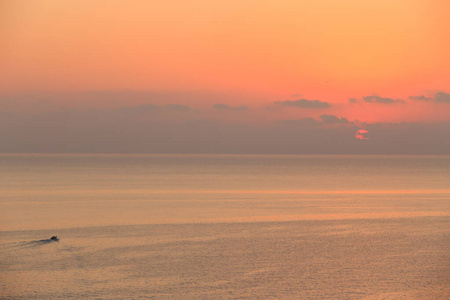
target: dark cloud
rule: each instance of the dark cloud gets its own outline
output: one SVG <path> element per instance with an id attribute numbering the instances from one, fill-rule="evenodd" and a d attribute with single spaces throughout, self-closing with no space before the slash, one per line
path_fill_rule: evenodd
<path id="1" fill-rule="evenodd" d="M 307 118 L 296 120 L 287 120 L 262 124 L 248 124 L 237 122 L 224 122 L 202 119 L 205 115 L 192 114 L 196 118 L 185 119 L 176 114 L 169 113 L 168 108 L 163 106 L 151 117 L 138 117 L 134 114 L 123 114 L 116 110 L 71 110 L 34 114 L 23 114 L 19 112 L 3 112 L 0 116 L 0 128 L 8 128 L 0 131 L 0 152 L 17 152 L 118 153 L 278 153 L 323 154 L 450 154 L 450 122 L 432 123 L 389 123 L 363 124 L 365 129 L 370 133 L 370 139 L 363 142 L 354 138 L 360 127 L 346 119 L 331 115 L 322 115 L 319 119 Z M 342 126 L 328 126 L 328 124 L 342 124 Z M 144 107 L 137 106 L 138 111 Z M 150 110 L 155 108 L 147 105 Z"/>
<path id="2" fill-rule="evenodd" d="M 318 125 L 319 123 L 316 119 L 308 117 L 306 118 L 304 118 L 296 120 L 280 120 L 276 123 L 278 124 L 291 127 L 310 127 Z"/>
<path id="3" fill-rule="evenodd" d="M 219 104 L 215 104 L 212 106 L 214 109 L 221 110 L 228 110 L 243 111 L 248 110 L 248 107 L 244 106 L 239 106 L 233 107 L 226 104 L 218 103 Z"/>
<path id="4" fill-rule="evenodd" d="M 423 95 L 419 95 L 421 96 L 410 96 L 409 99 L 416 101 L 429 101 L 433 99 L 431 97 L 427 97 Z"/>
<path id="5" fill-rule="evenodd" d="M 172 105 L 168 105 L 164 107 L 170 111 L 188 111 L 192 109 L 189 106 L 176 104 L 170 104 Z"/>
<path id="6" fill-rule="evenodd" d="M 347 118 L 344 117 L 340 118 L 334 115 L 327 115 L 323 114 L 325 115 L 320 116 L 320 120 L 321 119 L 323 123 L 330 124 L 348 124 L 350 123 Z"/>
<path id="7" fill-rule="evenodd" d="M 142 114 L 146 113 L 150 113 L 166 111 L 175 112 L 183 112 L 192 110 L 189 106 L 176 104 L 172 104 L 164 106 L 157 105 L 153 104 L 140 104 L 140 105 L 121 107 L 118 110 L 119 112 L 124 113 Z"/>
<path id="8" fill-rule="evenodd" d="M 440 91 L 439 91 L 430 96 L 421 95 L 419 96 L 410 96 L 409 99 L 416 101 L 432 101 L 440 103 L 450 103 L 450 94 Z"/>
<path id="9" fill-rule="evenodd" d="M 210 92 L 178 91 L 140 90 L 93 90 L 95 91 L 73 92 L 53 92 L 37 91 L 8 93 L 0 91 L 0 110 L 9 110 L 18 109 L 23 110 L 25 106 L 29 111 L 47 111 L 51 108 L 45 108 L 44 106 L 60 107 L 64 105 L 71 108 L 76 108 L 85 109 L 89 107 L 101 109 L 107 108 L 116 110 L 117 109 L 141 104 L 150 106 L 154 105 L 166 111 L 175 110 L 183 110 L 183 108 L 178 107 L 165 107 L 169 104 L 181 104 L 193 107 L 199 103 L 209 103 L 213 98 L 218 103 L 225 103 L 231 98 L 235 101 L 247 101 L 249 98 L 234 94 Z M 144 110 L 151 112 L 152 108 L 140 107 Z M 37 107 L 29 107 L 35 102 Z"/>
<path id="10" fill-rule="evenodd" d="M 293 119 L 285 120 L 279 120 L 278 123 L 279 124 L 296 127 L 314 127 L 312 126 L 318 127 L 322 124 L 352 124 L 350 125 L 354 124 L 348 120 L 348 119 L 344 117 L 340 118 L 334 115 L 329 115 L 323 114 L 325 115 L 320 116 L 319 120 L 309 117 L 300 119 L 292 120 Z"/>
<path id="11" fill-rule="evenodd" d="M 450 103 L 450 94 L 443 92 L 439 92 L 435 94 L 435 100 L 436 102 L 445 103 Z"/>
<path id="12" fill-rule="evenodd" d="M 296 107 L 305 108 L 327 108 L 332 106 L 327 102 L 319 101 L 320 100 L 316 100 L 298 99 L 300 100 L 296 100 L 292 101 L 290 100 L 282 101 L 278 101 L 274 103 L 276 104 L 286 106 Z"/>
<path id="13" fill-rule="evenodd" d="M 12 106 L 4 100 L 5 107 L 0 107 L 0 152 L 12 152 L 111 153 L 279 153 L 318 154 L 450 154 L 450 123 L 447 118 L 445 122 L 436 120 L 432 123 L 419 122 L 415 123 L 383 123 L 369 124 L 347 119 L 343 117 L 323 113 L 328 111 L 315 110 L 311 111 L 316 118 L 306 118 L 294 120 L 270 121 L 259 122 L 257 110 L 246 113 L 234 113 L 235 107 L 224 104 L 217 104 L 212 107 L 225 112 L 212 114 L 211 109 L 202 111 L 180 104 L 166 104 L 173 103 L 170 99 L 185 99 L 178 97 L 168 97 L 166 101 L 150 100 L 141 104 L 125 101 L 109 107 L 69 107 L 63 108 L 55 101 L 54 106 L 44 106 L 40 100 L 35 102 L 36 106 L 24 105 Z M 448 102 L 448 93 L 436 91 L 430 100 L 438 106 L 446 106 Z M 362 141 L 355 138 L 356 132 L 362 128 L 367 129 L 370 139 Z M 279 105 L 296 106 L 306 103 L 300 100 L 279 103 Z M 215 101 L 226 103 L 227 99 L 219 98 Z M 218 115 L 225 118 L 221 121 L 213 118 Z M 308 105 L 316 102 L 303 99 Z M 268 115 L 274 112 L 262 111 Z"/>
<path id="14" fill-rule="evenodd" d="M 140 105 L 124 107 L 120 107 L 118 110 L 119 112 L 126 113 L 142 113 L 155 112 L 161 110 L 162 107 L 158 105 L 152 104 L 142 104 Z"/>
<path id="15" fill-rule="evenodd" d="M 363 99 L 364 101 L 370 103 L 378 103 L 389 104 L 393 103 L 404 102 L 403 100 L 390 98 L 386 97 L 381 97 L 375 94 L 372 94 L 374 95 L 363 97 Z"/>
<path id="16" fill-rule="evenodd" d="M 359 99 L 355 98 L 350 98 L 348 99 L 349 103 L 358 103 L 361 101 Z"/>

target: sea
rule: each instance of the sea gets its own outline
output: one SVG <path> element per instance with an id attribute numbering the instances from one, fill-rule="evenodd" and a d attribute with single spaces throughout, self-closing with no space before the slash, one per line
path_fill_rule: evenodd
<path id="1" fill-rule="evenodd" d="M 184 155 L 130 154 L 0 154 L 0 299 L 450 299 L 450 156 L 302 155 Z"/>

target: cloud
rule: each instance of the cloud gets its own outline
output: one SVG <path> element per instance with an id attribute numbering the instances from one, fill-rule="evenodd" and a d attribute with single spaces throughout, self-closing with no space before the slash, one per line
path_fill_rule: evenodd
<path id="1" fill-rule="evenodd" d="M 361 101 L 359 99 L 355 98 L 350 98 L 348 99 L 349 103 L 358 103 Z"/>
<path id="2" fill-rule="evenodd" d="M 319 120 L 309 117 L 298 119 L 297 119 L 280 120 L 276 123 L 290 126 L 301 127 L 322 127 L 321 124 L 348 124 L 353 125 L 355 124 L 351 122 L 346 118 L 344 117 L 340 118 L 334 115 L 327 115 L 325 114 L 321 116 L 320 115 Z"/>
<path id="3" fill-rule="evenodd" d="M 141 104 L 141 105 L 122 107 L 118 108 L 118 111 L 124 113 L 132 113 L 136 114 L 137 113 L 142 113 L 155 112 L 161 110 L 162 107 L 158 105 L 152 104 Z"/>
<path id="4" fill-rule="evenodd" d="M 277 124 L 285 126 L 294 127 L 310 127 L 318 125 L 319 123 L 317 120 L 313 118 L 307 117 L 308 118 L 304 118 L 295 120 L 289 119 L 291 120 L 279 120 L 277 123 Z"/>
<path id="5" fill-rule="evenodd" d="M 404 102 L 403 100 L 390 98 L 386 97 L 381 97 L 375 94 L 372 94 L 374 95 L 363 97 L 363 99 L 364 101 L 370 103 L 376 103 L 389 104 L 393 103 Z"/>
<path id="6" fill-rule="evenodd" d="M 434 98 L 436 102 L 445 103 L 450 103 L 450 94 L 443 92 L 439 92 L 435 94 Z"/>
<path id="7" fill-rule="evenodd" d="M 421 95 L 419 96 L 410 96 L 409 99 L 416 101 L 432 101 L 440 103 L 450 103 L 450 94 L 440 91 L 439 91 L 430 96 Z"/>
<path id="8" fill-rule="evenodd" d="M 189 106 L 176 104 L 171 104 L 164 106 L 157 105 L 153 104 L 141 104 L 139 105 L 122 107 L 118 108 L 118 111 L 122 113 L 128 113 L 137 114 L 150 113 L 166 111 L 173 112 L 183 112 L 192 110 Z"/>
<path id="9" fill-rule="evenodd" d="M 303 108 L 314 108 L 312 109 L 327 108 L 332 106 L 327 102 L 319 101 L 320 100 L 316 100 L 298 99 L 300 100 L 296 100 L 292 101 L 290 100 L 282 101 L 278 101 L 274 103 L 276 104 L 286 106 L 291 106 Z"/>
<path id="10" fill-rule="evenodd" d="M 16 101 L 17 106 L 11 106 L 9 102 L 3 101 L 6 107 L 0 107 L 0 128 L 6 128 L 0 131 L 0 152 L 100 152 L 131 153 L 294 153 L 303 154 L 314 153 L 339 154 L 450 154 L 450 121 L 444 109 L 435 109 L 447 105 L 449 94 L 442 91 L 435 91 L 424 95 L 431 98 L 430 102 L 415 103 L 418 108 L 429 106 L 442 118 L 428 122 L 398 123 L 363 123 L 340 116 L 350 116 L 352 112 L 324 110 L 277 109 L 275 112 L 257 108 L 241 113 L 234 111 L 241 106 L 226 105 L 227 96 L 209 97 L 204 99 L 215 99 L 219 103 L 210 108 L 199 108 L 188 102 L 176 104 L 170 101 L 185 98 L 175 96 L 162 99 L 142 99 L 137 103 L 123 99 L 113 105 L 77 106 L 78 102 L 71 98 L 74 105 L 64 107 L 56 101 L 47 102 L 36 100 L 35 106 L 23 105 L 24 102 Z M 302 101 L 283 101 L 274 106 L 273 102 L 270 108 L 290 106 L 296 107 Z M 355 138 L 355 133 L 362 128 L 370 132 L 364 135 L 371 138 L 363 141 Z M 315 101 L 306 100 L 309 105 Z M 360 106 L 373 106 L 369 103 Z M 277 121 L 281 118 L 292 119 Z M 359 102 L 366 102 L 360 97 Z M 360 107 L 355 104 L 352 109 Z"/>
<path id="11" fill-rule="evenodd" d="M 330 124 L 346 124 L 350 123 L 347 118 L 344 117 L 340 118 L 334 115 L 329 115 L 323 114 L 325 115 L 320 116 L 320 120 L 321 119 L 323 123 Z"/>
<path id="12" fill-rule="evenodd" d="M 165 106 L 166 109 L 170 111 L 188 111 L 192 109 L 189 106 L 185 105 L 174 104 L 170 104 L 170 105 Z"/>
<path id="13" fill-rule="evenodd" d="M 163 105 L 154 115 L 138 117 L 133 114 L 124 114 L 116 110 L 65 110 L 31 114 L 24 114 L 20 112 L 3 112 L 0 116 L 0 127 L 9 129 L 0 131 L 0 152 L 40 152 L 151 153 L 255 153 L 340 154 L 450 154 L 450 122 L 430 123 L 390 123 L 360 124 L 365 127 L 357 126 L 354 122 L 332 115 L 322 115 L 319 119 L 309 118 L 269 122 L 262 124 L 247 123 L 239 121 L 234 122 L 205 119 L 206 115 L 198 114 L 182 113 L 182 117 L 176 113 L 169 113 L 168 108 Z M 355 133 L 362 128 L 370 133 L 370 139 L 363 142 L 355 138 Z M 328 124 L 342 124 L 342 126 L 328 126 Z M 142 107 L 138 105 L 135 109 L 142 111 Z M 154 106 L 143 106 L 151 110 Z"/>
<path id="14" fill-rule="evenodd" d="M 240 111 L 244 111 L 248 110 L 248 107 L 244 106 L 239 106 L 233 107 L 226 104 L 218 103 L 219 104 L 215 104 L 212 106 L 214 109 L 221 110 L 231 110 Z"/>
<path id="15" fill-rule="evenodd" d="M 429 101 L 433 99 L 431 97 L 427 97 L 423 95 L 419 95 L 421 96 L 410 96 L 409 99 L 416 101 Z"/>

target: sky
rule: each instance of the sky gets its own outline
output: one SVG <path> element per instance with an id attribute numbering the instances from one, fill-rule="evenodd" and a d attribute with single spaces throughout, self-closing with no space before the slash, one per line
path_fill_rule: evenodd
<path id="1" fill-rule="evenodd" d="M 163 153 L 263 153 L 340 154 L 450 154 L 450 22 L 450 2 L 445 0 L 318 0 L 312 1 L 262 0 L 207 0 L 126 1 L 122 0 L 95 1 L 87 0 L 0 0 L 0 152 Z"/>

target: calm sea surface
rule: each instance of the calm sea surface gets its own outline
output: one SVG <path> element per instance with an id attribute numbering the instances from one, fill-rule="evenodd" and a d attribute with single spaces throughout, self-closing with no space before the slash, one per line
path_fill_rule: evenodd
<path id="1" fill-rule="evenodd" d="M 23 299 L 83 298 L 110 299 L 139 298 L 172 299 L 225 299 L 229 298 L 292 299 L 449 299 L 450 293 L 450 156 L 410 156 L 178 155 L 22 155 L 0 154 L 0 298 Z M 48 240 L 58 234 L 59 242 Z"/>

